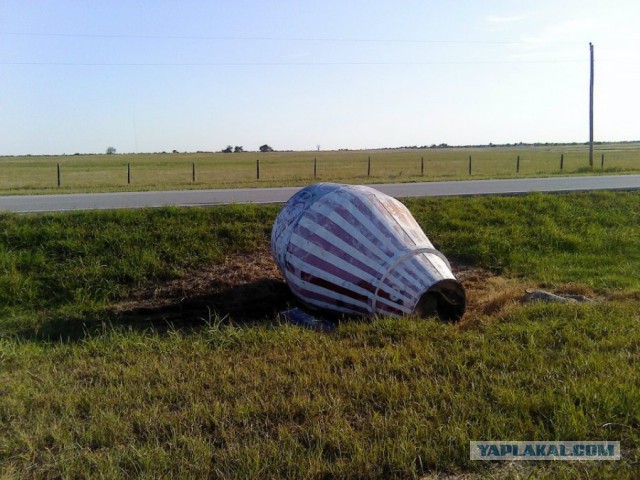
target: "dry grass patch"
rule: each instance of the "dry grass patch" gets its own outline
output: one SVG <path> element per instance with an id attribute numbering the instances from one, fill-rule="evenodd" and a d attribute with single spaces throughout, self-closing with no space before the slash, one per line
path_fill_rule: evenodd
<path id="1" fill-rule="evenodd" d="M 187 271 L 177 279 L 152 285 L 143 289 L 134 291 L 126 300 L 115 305 L 110 311 L 110 315 L 118 318 L 118 323 L 151 324 L 158 327 L 168 323 L 174 326 L 196 326 L 215 317 L 237 322 L 270 320 L 295 301 L 284 281 L 268 250 L 263 249 L 250 254 L 242 254 L 227 256 L 223 261 L 207 265 L 204 269 L 192 269 Z"/>
<path id="2" fill-rule="evenodd" d="M 221 262 L 210 264 L 202 269 L 191 269 L 176 279 L 133 291 L 127 299 L 115 305 L 109 314 L 127 323 L 160 326 L 169 323 L 174 326 L 198 325 L 215 316 L 232 322 L 273 321 L 278 313 L 298 303 L 288 288 L 268 249 L 264 248 L 250 254 L 229 255 Z M 496 274 L 487 269 L 453 264 L 453 271 L 465 288 L 467 296 L 467 310 L 459 325 L 464 328 L 476 325 L 483 319 L 503 317 L 520 304 L 527 291 L 551 286 L 533 282 L 522 278 L 512 278 Z M 593 297 L 593 290 L 580 284 L 559 284 L 550 289 L 552 293 Z"/>

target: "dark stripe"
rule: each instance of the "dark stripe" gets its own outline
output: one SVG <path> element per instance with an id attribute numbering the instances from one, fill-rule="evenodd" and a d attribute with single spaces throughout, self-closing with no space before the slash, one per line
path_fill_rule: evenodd
<path id="1" fill-rule="evenodd" d="M 319 286 L 340 295 L 342 295 L 364 303 L 368 304 L 369 300 L 368 296 L 356 293 L 349 289 L 336 284 L 332 282 L 305 271 L 297 269 L 294 265 L 287 261 L 286 264 L 287 269 L 295 278 L 307 282 L 313 285 Z"/>
<path id="2" fill-rule="evenodd" d="M 380 272 L 374 269 L 357 259 L 353 257 L 336 245 L 305 227 L 298 224 L 296 233 L 309 242 L 336 256 L 345 262 L 372 276 L 372 277 L 377 278 L 382 275 Z M 348 244 L 351 242 L 340 237 L 336 237 Z M 353 245 L 349 245 L 355 248 Z"/>
<path id="3" fill-rule="evenodd" d="M 299 259 L 303 262 L 317 268 L 322 271 L 333 275 L 343 280 L 359 287 L 373 293 L 375 289 L 371 283 L 325 260 L 290 242 L 288 249 L 289 254 Z"/>
<path id="4" fill-rule="evenodd" d="M 323 271 L 331 274 L 339 278 L 370 292 L 374 295 L 376 288 L 373 284 L 322 259 L 291 243 L 289 247 L 289 253 L 306 263 Z M 353 292 L 347 287 L 336 285 L 332 281 L 324 279 L 311 280 L 307 278 L 301 277 L 305 280 L 328 289 L 360 300 L 362 298 L 365 303 L 369 303 L 369 297 Z M 378 297 L 383 298 L 394 304 L 401 304 L 402 302 L 398 297 L 400 293 L 392 287 L 390 292 L 384 289 L 385 285 L 381 285 L 378 291 Z M 306 273 L 310 276 L 316 278 L 315 275 Z M 413 295 L 404 295 L 410 298 Z M 301 271 L 300 276 L 305 274 Z M 292 268 L 296 268 L 291 265 Z"/>
<path id="5" fill-rule="evenodd" d="M 290 287 L 293 292 L 302 299 L 310 303 L 314 300 L 318 302 L 322 302 L 326 304 L 351 310 L 355 313 L 364 314 L 369 314 L 369 310 L 360 306 L 355 305 L 341 300 L 339 301 L 332 297 L 327 296 L 323 294 L 309 290 L 299 285 L 290 284 Z"/>
<path id="6" fill-rule="evenodd" d="M 385 234 L 384 239 L 392 244 L 390 249 L 393 251 L 401 250 L 411 245 L 403 244 L 397 236 L 397 232 L 387 222 L 383 223 L 380 218 L 383 214 L 372 210 L 368 205 L 364 204 L 361 198 L 354 196 L 352 199 L 352 203 L 360 213 L 364 215 L 379 231 L 380 234 Z M 389 244 L 386 242 L 386 248 L 389 249 Z"/>
<path id="7" fill-rule="evenodd" d="M 389 248 L 389 244 L 385 242 L 385 237 L 384 232 L 379 231 L 373 232 L 371 231 L 353 215 L 350 210 L 341 205 L 334 205 L 334 211 L 358 232 L 362 237 L 367 239 L 386 255 L 389 259 L 393 254 L 393 249 Z M 354 237 L 351 232 L 348 237 Z"/>
<path id="8" fill-rule="evenodd" d="M 322 212 L 314 211 L 314 218 L 308 220 L 321 226 L 338 238 L 364 253 L 366 255 L 372 257 L 372 261 L 376 261 L 380 265 L 384 265 L 388 262 L 388 258 L 383 260 L 362 243 L 352 234 L 347 232 Z M 400 285 L 405 287 L 409 291 L 414 290 L 415 279 L 404 277 L 396 270 L 389 273 Z M 348 223 L 353 224 L 357 222 L 361 225 L 348 211 L 341 207 L 336 207 L 334 211 Z M 397 288 L 386 279 L 380 289 L 388 287 L 393 291 Z M 386 246 L 379 245 L 376 237 L 375 241 L 371 239 L 381 250 L 385 251 Z M 386 298 L 391 301 L 391 297 L 387 292 L 383 290 L 384 294 L 380 294 L 381 297 Z M 363 228 L 358 231 L 362 236 L 366 237 Z M 306 227 L 298 225 L 297 228 L 309 231 Z M 380 278 L 381 274 L 376 271 L 376 278 Z M 351 258 L 348 254 L 344 253 L 347 257 Z M 329 243 L 334 249 L 336 247 Z M 413 297 L 413 295 L 407 295 L 406 296 Z M 360 266 L 362 262 L 358 262 Z"/>
<path id="9" fill-rule="evenodd" d="M 435 267 L 433 266 L 428 258 L 424 258 L 423 254 L 418 255 L 414 256 L 412 264 L 417 266 L 418 272 L 425 272 L 425 275 L 420 275 L 421 284 L 425 287 L 429 286 L 433 279 L 434 275 L 433 275 L 436 271 Z M 426 275 L 427 272 L 430 275 Z"/>
<path id="10" fill-rule="evenodd" d="M 402 311 L 386 305 L 381 303 L 376 303 L 376 311 L 380 313 L 385 311 L 388 315 L 389 314 L 397 316 L 402 316 L 406 314 Z"/>

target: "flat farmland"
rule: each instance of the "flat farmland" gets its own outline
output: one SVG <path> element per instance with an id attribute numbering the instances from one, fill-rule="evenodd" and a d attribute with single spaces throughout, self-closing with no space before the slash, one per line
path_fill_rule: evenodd
<path id="1" fill-rule="evenodd" d="M 331 181 L 349 183 L 372 183 L 527 177 L 608 173 L 634 173 L 640 171 L 640 143 L 598 144 L 595 149 L 593 170 L 588 167 L 588 146 L 581 145 L 506 147 L 402 149 L 358 151 L 254 152 L 230 153 L 176 153 L 93 155 L 30 156 L 0 157 L 0 194 L 21 194 L 162 190 L 285 186 L 299 186 L 320 181 Z M 60 185 L 58 185 L 58 164 L 60 172 Z M 471 156 L 471 175 L 468 169 Z"/>

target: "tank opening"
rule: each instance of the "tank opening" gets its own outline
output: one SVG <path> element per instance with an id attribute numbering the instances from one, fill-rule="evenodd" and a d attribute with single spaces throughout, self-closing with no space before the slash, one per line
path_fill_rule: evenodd
<path id="1" fill-rule="evenodd" d="M 454 322 L 459 320 L 464 314 L 466 307 L 466 298 L 464 289 L 460 283 L 455 280 L 447 279 L 439 282 L 430 287 L 421 297 L 414 312 L 417 316 L 426 317 L 437 315 L 441 320 Z"/>

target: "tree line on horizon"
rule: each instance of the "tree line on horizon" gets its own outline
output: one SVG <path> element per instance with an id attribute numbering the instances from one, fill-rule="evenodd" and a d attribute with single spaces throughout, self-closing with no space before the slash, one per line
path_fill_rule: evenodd
<path id="1" fill-rule="evenodd" d="M 531 147 L 570 146 L 589 145 L 589 142 L 535 142 L 531 143 L 521 142 L 515 143 L 487 144 L 449 145 L 445 143 L 419 146 L 415 145 L 411 146 L 385 147 L 357 149 L 342 148 L 335 151 L 356 151 L 379 150 L 399 150 L 406 149 L 410 150 L 433 149 L 466 148 L 488 148 L 511 147 Z M 24 156 L 29 157 L 33 156 L 50 157 L 62 156 L 97 155 L 101 153 L 77 153 L 72 154 L 34 154 L 0 155 L 7 158 Z M 610 141 L 595 141 L 594 145 L 618 145 L 640 144 L 640 139 L 636 140 Z M 242 146 L 235 146 L 227 145 L 227 148 L 218 151 L 224 153 L 237 153 L 246 152 Z M 174 154 L 183 153 L 216 153 L 212 151 L 180 152 L 175 149 L 170 152 L 165 151 L 157 152 L 134 152 L 136 153 Z M 259 147 L 258 151 L 264 153 L 277 151 L 267 144 L 265 144 Z M 104 153 L 108 155 L 113 155 L 117 153 L 116 147 L 109 146 Z M 295 150 L 280 150 L 283 152 L 292 152 Z M 123 154 L 131 154 L 132 152 L 126 152 Z"/>

